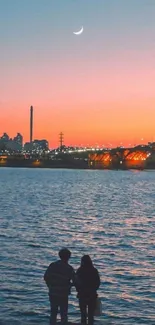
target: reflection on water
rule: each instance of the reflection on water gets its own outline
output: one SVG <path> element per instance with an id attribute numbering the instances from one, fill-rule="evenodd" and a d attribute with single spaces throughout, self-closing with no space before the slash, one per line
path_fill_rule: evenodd
<path id="1" fill-rule="evenodd" d="M 86 253 L 90 254 L 99 270 L 102 281 L 99 294 L 102 298 L 103 310 L 103 316 L 96 321 L 104 320 L 104 324 L 155 324 L 155 314 L 154 310 L 155 298 L 155 220 L 154 201 L 154 195 L 155 173 L 143 172 L 117 171 L 47 170 L 18 169 L 0 168 L 0 221 L 1 225 L 0 242 L 1 259 L 0 278 L 1 293 L 0 304 L 0 321 L 5 324 L 48 324 L 49 308 L 47 290 L 43 280 L 43 275 L 48 264 L 56 258 L 58 250 L 63 246 L 67 246 L 72 252 L 71 263 L 75 269 L 79 266 L 81 256 Z M 79 319 L 79 310 L 74 288 L 70 300 L 70 318 Z"/>

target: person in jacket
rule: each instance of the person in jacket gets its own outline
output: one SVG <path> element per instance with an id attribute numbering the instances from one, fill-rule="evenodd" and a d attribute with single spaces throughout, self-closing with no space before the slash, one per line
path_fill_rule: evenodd
<path id="1" fill-rule="evenodd" d="M 78 293 L 77 297 L 79 298 L 79 305 L 81 313 L 81 324 L 84 324 L 83 325 L 87 324 L 87 314 L 88 316 L 88 325 L 93 325 L 94 319 L 94 313 L 96 304 L 97 292 L 98 287 L 99 289 L 100 283 L 100 279 L 99 274 L 97 270 L 93 265 L 92 261 L 89 255 L 84 255 L 81 259 L 81 265 L 76 272 L 78 283 L 77 289 Z"/>
<path id="2" fill-rule="evenodd" d="M 69 258 L 71 257 L 71 253 L 68 249 L 64 248 L 59 251 L 59 255 L 60 259 L 50 264 L 46 271 L 44 275 L 44 279 L 49 290 L 49 297 L 51 310 L 50 321 L 50 325 L 55 325 L 57 319 L 58 309 L 60 309 L 61 323 L 61 324 L 66 325 L 68 320 L 68 297 L 70 293 L 71 286 L 74 285 L 75 281 L 75 274 L 74 270 L 72 266 L 68 264 Z"/>

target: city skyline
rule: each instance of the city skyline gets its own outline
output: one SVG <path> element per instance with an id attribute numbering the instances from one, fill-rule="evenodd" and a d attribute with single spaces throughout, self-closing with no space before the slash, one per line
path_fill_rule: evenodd
<path id="1" fill-rule="evenodd" d="M 144 138 L 142 138 L 138 141 L 140 142 L 132 143 L 132 140 L 129 144 L 125 145 L 122 141 L 118 143 L 114 146 L 114 144 L 109 142 L 106 144 L 108 145 L 95 143 L 91 145 L 87 143 L 88 144 L 79 144 L 65 143 L 64 137 L 64 133 L 60 132 L 58 135 L 58 142 L 55 147 L 49 145 L 49 146 L 50 149 L 54 149 L 58 147 L 64 146 L 65 147 L 74 147 L 97 148 L 97 147 L 102 148 L 111 148 L 122 147 L 126 148 L 139 146 L 143 145 L 142 146 L 155 143 L 154 139 L 147 142 L 146 142 Z M 2 139 L 2 143 L 4 142 L 5 144 L 5 140 L 3 139 L 9 139 L 6 141 L 16 142 L 16 138 L 19 136 L 23 137 L 22 138 L 22 143 L 28 145 L 29 145 L 32 143 L 38 142 L 45 141 L 48 143 L 49 143 L 48 139 L 42 138 L 35 138 L 31 140 L 33 141 L 25 141 L 23 136 L 22 133 L 18 132 L 12 136 L 6 132 L 2 132 L 4 133 L 0 134 L 0 142 Z"/>
<path id="2" fill-rule="evenodd" d="M 7 133 L 12 137 L 18 132 L 22 133 L 25 142 L 29 141 L 29 108 L 32 103 L 34 110 L 34 139 L 48 139 L 50 147 L 56 147 L 59 142 L 58 136 L 62 130 L 66 145 L 103 145 L 107 146 L 111 143 L 114 147 L 122 142 L 124 146 L 155 141 L 155 96 L 154 91 L 155 69 L 155 5 L 153 0 L 132 0 L 128 1 L 118 0 L 114 1 L 110 0 L 86 1 L 57 1 L 47 0 L 45 4 L 40 0 L 28 0 L 21 4 L 20 0 L 8 1 L 1 4 L 0 19 L 0 29 L 1 43 L 0 64 L 2 68 L 0 83 L 0 103 L 1 115 L 0 134 Z M 80 35 L 73 35 L 73 31 L 77 30 L 84 26 L 84 32 Z"/>

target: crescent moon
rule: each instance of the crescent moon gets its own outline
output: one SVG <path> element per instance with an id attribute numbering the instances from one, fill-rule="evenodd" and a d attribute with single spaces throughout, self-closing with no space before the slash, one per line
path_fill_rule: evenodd
<path id="1" fill-rule="evenodd" d="M 82 27 L 79 31 L 75 32 L 73 32 L 73 34 L 78 35 L 82 34 L 84 29 L 83 26 Z"/>

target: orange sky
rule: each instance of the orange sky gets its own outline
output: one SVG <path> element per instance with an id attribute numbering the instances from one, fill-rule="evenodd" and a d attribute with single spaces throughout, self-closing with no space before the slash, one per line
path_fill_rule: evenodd
<path id="1" fill-rule="evenodd" d="M 149 141 L 155 141 L 155 129 L 154 125 L 155 117 L 155 99 L 152 98 L 141 101 L 137 99 L 133 100 L 124 100 L 124 102 L 116 102 L 92 103 L 86 103 L 82 105 L 73 105 L 64 106 L 61 112 L 57 106 L 53 107 L 46 107 L 46 115 L 43 107 L 38 106 L 34 107 L 34 138 L 44 138 L 48 139 L 51 147 L 54 147 L 58 145 L 58 136 L 61 130 L 64 134 L 65 144 L 68 145 L 89 145 L 101 145 L 110 146 L 111 143 L 113 146 L 120 145 L 121 141 L 125 145 L 142 143 L 146 143 Z M 22 133 L 25 141 L 29 141 L 29 107 L 26 105 L 18 109 L 18 113 L 16 116 L 17 105 L 13 106 L 11 111 L 6 109 L 1 119 L 0 131 L 3 132 L 3 125 L 5 125 L 5 131 L 9 133 L 9 135 L 13 137 L 17 131 Z"/>
<path id="2" fill-rule="evenodd" d="M 125 145 L 143 143 L 150 141 L 155 141 L 155 53 L 155 7 L 146 5 L 146 0 L 128 1 L 120 0 L 112 5 L 108 2 L 100 2 L 97 7 L 94 1 L 84 2 L 79 0 L 78 4 L 69 0 L 57 2 L 48 1 L 45 7 L 41 1 L 37 2 L 37 6 L 31 3 L 30 11 L 30 0 L 23 5 L 15 2 L 13 7 L 10 0 L 10 7 L 4 3 L 0 13 L 0 28 L 1 44 L 0 63 L 1 67 L 0 88 L 0 110 L 1 116 L 0 135 L 5 131 L 13 138 L 18 131 L 24 135 L 24 142 L 29 141 L 29 111 L 30 105 L 34 105 L 34 138 L 44 138 L 48 140 L 51 148 L 59 145 L 59 132 L 63 132 L 66 145 L 97 145 L 113 146 L 120 145 L 121 141 Z M 73 35 L 73 30 L 77 30 L 77 26 L 84 25 L 84 33 L 79 36 Z"/>

